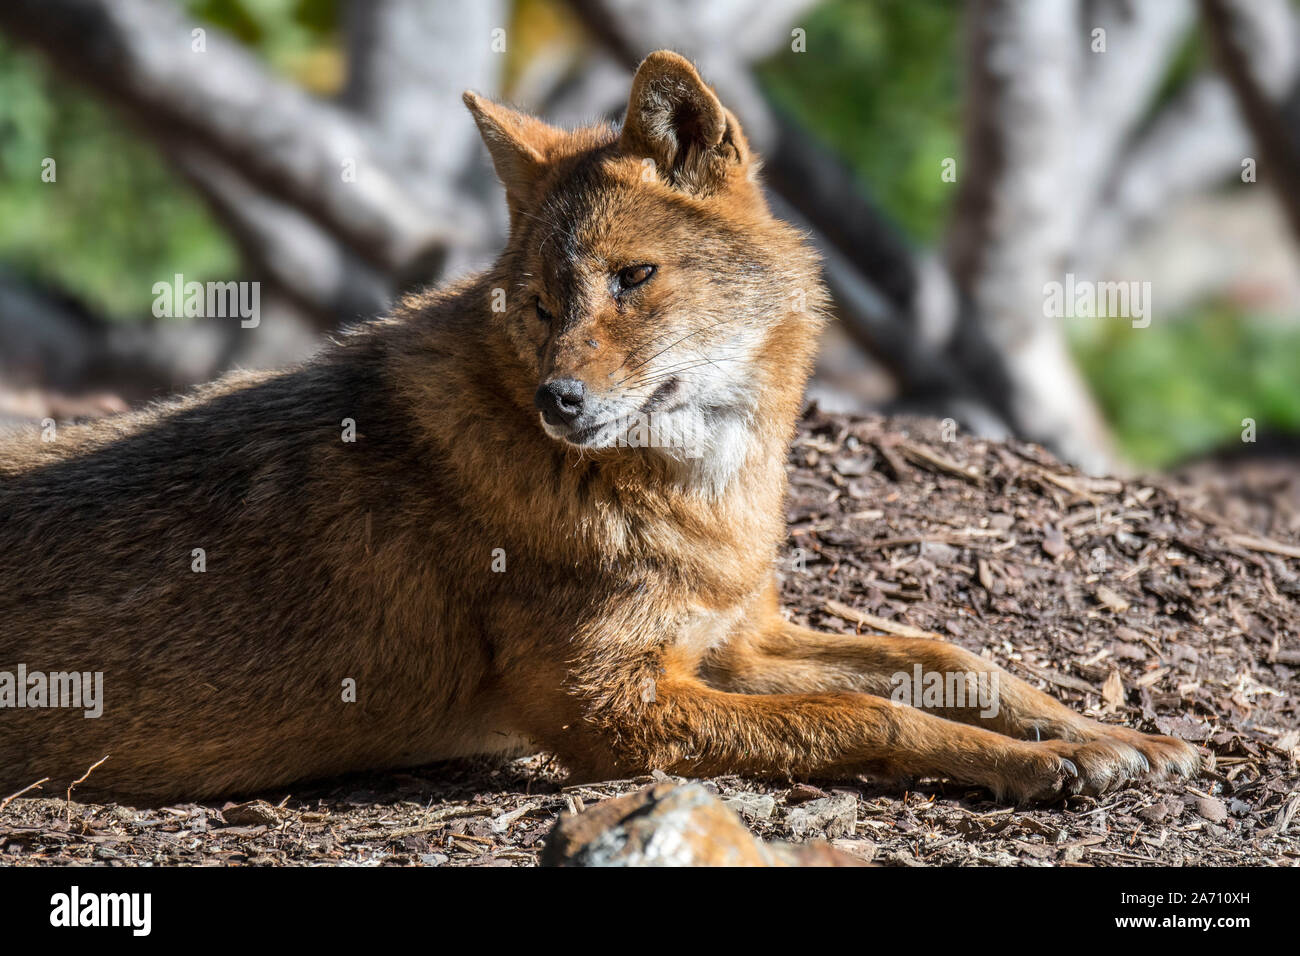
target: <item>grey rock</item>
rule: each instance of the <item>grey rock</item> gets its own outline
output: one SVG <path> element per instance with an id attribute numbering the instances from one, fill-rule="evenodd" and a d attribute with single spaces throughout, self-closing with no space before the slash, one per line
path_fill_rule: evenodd
<path id="1" fill-rule="evenodd" d="M 835 839 L 852 835 L 856 826 L 857 798 L 852 794 L 837 794 L 826 798 L 810 801 L 788 812 L 786 821 L 793 837 L 799 841 L 811 836 Z"/>

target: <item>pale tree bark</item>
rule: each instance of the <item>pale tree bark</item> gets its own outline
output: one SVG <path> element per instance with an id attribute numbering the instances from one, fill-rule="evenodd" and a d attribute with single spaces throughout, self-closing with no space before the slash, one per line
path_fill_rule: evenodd
<path id="1" fill-rule="evenodd" d="M 1088 469 L 1105 469 L 1113 460 L 1105 424 L 1069 354 L 1061 320 L 1044 316 L 1044 286 L 1061 278 L 1079 215 L 1072 176 L 1075 140 L 1081 135 L 1078 91 L 1082 69 L 1078 5 L 1072 0 L 1045 0 L 1027 5 L 1011 0 L 979 0 L 968 7 L 965 156 L 948 239 L 948 258 L 956 287 L 971 309 L 959 324 L 953 344 L 959 353 L 987 363 L 991 380 L 1001 384 L 1006 415 L 1020 435 L 1046 444 Z"/>
<path id="2" fill-rule="evenodd" d="M 1131 142 L 1113 166 L 1109 180 L 1075 248 L 1075 261 L 1081 274 L 1098 275 L 1105 271 L 1114 255 L 1169 206 L 1241 175 L 1246 158 L 1260 159 L 1257 146 L 1228 81 L 1218 74 L 1197 75 Z M 1260 18 L 1270 26 L 1259 25 L 1243 34 L 1257 38 L 1248 52 L 1252 71 L 1275 93 L 1300 86 L 1300 35 L 1287 26 L 1285 4 L 1266 2 L 1244 5 L 1239 16 Z M 1300 100 L 1294 93 L 1277 107 L 1275 130 L 1300 128 L 1300 116 L 1295 116 Z M 1214 19 L 1205 19 L 1213 43 L 1223 42 L 1225 34 Z M 1275 178 L 1277 166 L 1269 159 L 1264 177 Z M 1283 201 L 1297 193 L 1297 189 L 1283 190 Z"/>
<path id="3" fill-rule="evenodd" d="M 504 51 L 493 45 L 493 31 L 506 28 L 511 10 L 504 0 L 350 0 L 346 18 L 350 76 L 342 100 L 376 133 L 376 149 L 393 168 L 401 171 L 404 184 L 432 209 L 444 204 L 450 192 L 458 208 L 496 209 L 496 182 L 487 164 L 479 162 L 480 140 L 460 97 L 467 88 L 491 97 L 499 96 L 505 61 Z M 454 276 L 484 264 L 504 232 L 504 215 L 479 221 L 479 227 L 447 250 L 448 262 L 416 262 L 396 279 L 399 287 L 431 279 L 433 270 Z"/>
<path id="4" fill-rule="evenodd" d="M 490 239 L 481 199 L 457 188 L 468 168 L 475 168 L 473 124 L 437 69 L 390 70 L 396 57 L 455 58 L 455 68 L 492 93 L 500 57 L 489 53 L 487 22 L 502 16 L 503 3 L 462 3 L 449 19 L 430 15 L 434 7 L 409 0 L 386 0 L 384 26 L 349 44 L 358 59 L 349 109 L 321 102 L 268 73 L 255 59 L 214 29 L 207 29 L 197 50 L 191 24 L 172 3 L 137 1 L 56 0 L 45 4 L 16 3 L 0 11 L 0 28 L 50 54 L 54 66 L 93 83 L 90 89 L 124 110 L 207 202 L 242 251 L 245 277 L 264 283 L 263 308 L 270 320 L 253 332 L 195 322 L 83 323 L 61 359 L 41 366 L 53 387 L 66 387 L 69 369 L 82 371 L 87 385 L 119 377 L 121 389 L 137 398 L 203 381 L 233 363 L 255 366 L 299 361 L 312 346 L 312 336 L 381 313 L 397 288 L 434 281 L 450 250 L 482 249 Z M 26 302 L 26 326 L 45 316 L 31 305 L 56 306 L 48 296 L 4 297 L 7 307 Z M 76 358 L 87 348 L 103 350 L 97 367 Z M 420 96 L 430 99 L 423 122 L 415 114 Z M 345 159 L 356 169 L 355 183 L 342 174 Z M 50 328 L 70 330 L 52 310 Z M 454 210 L 442 223 L 434 209 Z M 483 43 L 465 43 L 469 30 Z"/>
<path id="5" fill-rule="evenodd" d="M 1163 0 L 1153 3 L 1135 3 L 1130 0 L 1085 0 L 1079 12 L 1079 41 L 1083 46 L 1078 95 L 1078 115 L 1084 135 L 1076 135 L 1071 142 L 1077 200 L 1082 215 L 1096 206 L 1100 194 L 1127 143 L 1142 120 L 1163 78 L 1172 55 L 1194 22 L 1195 10 L 1192 0 Z M 1096 41 L 1093 31 L 1102 31 Z"/>

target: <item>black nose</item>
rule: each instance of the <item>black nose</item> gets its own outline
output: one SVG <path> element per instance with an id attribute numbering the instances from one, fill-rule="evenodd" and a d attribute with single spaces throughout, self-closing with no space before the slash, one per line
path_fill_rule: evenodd
<path id="1" fill-rule="evenodd" d="M 570 424 L 580 415 L 585 397 L 585 385 L 575 378 L 562 378 L 543 384 L 535 394 L 535 403 L 549 425 Z"/>

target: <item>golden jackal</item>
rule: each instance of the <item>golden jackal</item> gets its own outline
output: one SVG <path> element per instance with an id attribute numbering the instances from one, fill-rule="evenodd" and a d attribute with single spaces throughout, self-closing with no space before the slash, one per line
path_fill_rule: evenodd
<path id="1" fill-rule="evenodd" d="M 758 164 L 736 120 L 684 58 L 659 51 L 639 67 L 623 126 L 566 132 L 468 93 L 465 97 L 506 190 L 511 228 L 505 251 L 486 274 L 403 301 L 391 316 L 364 326 L 305 366 L 269 374 L 235 374 L 169 405 L 40 438 L 34 431 L 8 438 L 0 467 L 0 794 L 47 776 L 60 788 L 108 754 L 82 790 L 141 801 L 229 795 L 352 770 L 416 765 L 453 756 L 548 748 L 583 778 L 636 775 L 656 767 L 679 774 L 944 776 L 1020 800 L 1104 789 L 1145 772 L 1190 774 L 1198 753 L 1182 742 L 1088 720 L 1015 678 L 999 673 L 996 714 L 968 702 L 917 710 L 888 700 L 896 672 L 993 673 L 990 662 L 941 641 L 818 634 L 781 618 L 772 567 L 784 530 L 785 461 L 825 304 L 817 260 L 796 230 L 771 216 L 756 180 Z M 69 695 L 91 697 L 102 674 L 101 698 L 74 710 Z"/>

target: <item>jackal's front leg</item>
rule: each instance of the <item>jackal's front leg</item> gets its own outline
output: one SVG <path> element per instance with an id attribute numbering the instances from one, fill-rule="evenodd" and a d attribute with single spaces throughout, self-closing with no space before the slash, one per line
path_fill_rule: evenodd
<path id="1" fill-rule="evenodd" d="M 1148 734 L 1086 718 L 985 659 L 947 642 L 927 639 L 823 634 L 773 617 L 752 636 L 740 638 L 713 653 L 704 670 L 709 683 L 722 689 L 755 694 L 855 691 L 905 701 L 936 715 L 1026 740 L 1050 739 L 1100 743 L 1079 767 L 1086 789 L 1104 790 L 1151 771 L 1172 776 L 1188 776 L 1198 772 L 1201 759 L 1194 748 L 1174 738 Z"/>
<path id="2" fill-rule="evenodd" d="M 758 776 L 852 777 L 863 772 L 895 779 L 942 778 L 985 787 L 999 796 L 1024 800 L 1053 798 L 1064 793 L 1094 789 L 1079 769 L 1109 756 L 1107 743 L 1020 740 L 860 693 L 756 694 L 729 692 L 710 687 L 695 676 L 693 662 L 675 662 L 669 657 L 648 695 L 634 678 L 626 688 L 612 688 L 580 715 L 557 726 L 551 708 L 539 706 L 529 732 L 540 743 L 556 752 L 579 777 L 591 779 L 632 776 L 656 769 L 686 775 L 744 774 Z"/>

